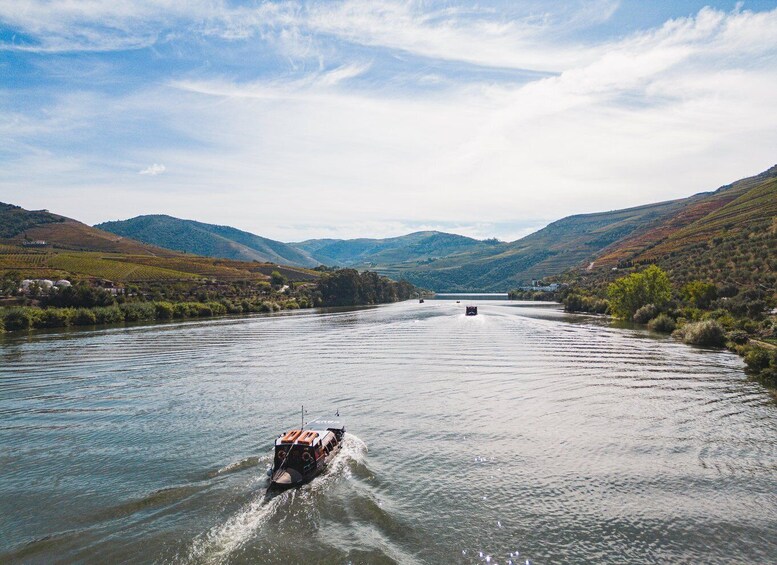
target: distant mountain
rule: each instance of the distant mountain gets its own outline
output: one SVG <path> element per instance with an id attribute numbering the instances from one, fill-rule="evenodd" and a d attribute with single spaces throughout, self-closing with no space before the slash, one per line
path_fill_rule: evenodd
<path id="1" fill-rule="evenodd" d="M 315 240 L 294 244 L 324 263 L 373 269 L 395 279 L 403 278 L 418 286 L 439 291 L 505 291 L 526 282 L 562 272 L 579 264 L 613 243 L 682 208 L 684 199 L 616 211 L 573 216 L 562 219 L 518 241 L 505 243 L 494 240 L 480 241 L 455 235 L 436 232 L 421 232 L 402 237 L 383 240 Z"/>
<path id="2" fill-rule="evenodd" d="M 78 251 L 91 251 L 156 256 L 161 257 L 175 255 L 174 252 L 149 245 L 92 227 L 67 217 L 51 213 L 46 210 L 29 211 L 15 205 L 0 203 L 0 238 L 10 243 L 22 243 L 25 239 L 45 241 L 49 245 L 58 249 Z"/>
<path id="3" fill-rule="evenodd" d="M 303 268 L 277 265 L 277 262 L 261 263 L 203 257 L 154 246 L 92 227 L 67 217 L 51 213 L 46 210 L 30 211 L 13 205 L 0 203 L 0 276 L 12 273 L 29 278 L 92 280 L 137 284 L 156 283 L 170 284 L 176 282 L 198 285 L 205 281 L 239 281 L 260 282 L 269 280 L 272 271 L 278 271 L 290 281 L 315 281 L 320 273 Z"/>
<path id="4" fill-rule="evenodd" d="M 490 249 L 496 244 L 496 240 L 481 241 L 464 236 L 435 231 L 421 231 L 398 237 L 381 239 L 352 239 L 348 240 L 326 239 L 310 240 L 289 244 L 304 251 L 323 264 L 348 267 L 353 266 L 386 265 L 397 263 L 422 262 L 466 252 Z"/>
<path id="5" fill-rule="evenodd" d="M 162 247 L 209 257 L 217 257 L 245 261 L 271 262 L 302 267 L 315 267 L 320 263 L 301 250 L 284 243 L 255 235 L 232 227 L 209 224 L 162 215 L 145 215 L 122 221 L 105 222 L 96 226 L 100 229 Z"/>
<path id="6" fill-rule="evenodd" d="M 753 225 L 769 233 L 777 215 L 776 166 L 762 174 L 722 187 L 714 192 L 701 193 L 686 198 L 620 210 L 565 217 L 526 237 L 510 243 L 480 242 L 465 237 L 459 246 L 440 247 L 437 253 L 415 253 L 412 246 L 396 248 L 398 237 L 387 240 L 315 240 L 298 244 L 324 263 L 350 265 L 359 268 L 370 268 L 395 279 L 404 278 L 418 286 L 439 291 L 503 291 L 575 268 L 595 272 L 600 269 L 608 271 L 622 263 L 661 262 L 679 269 L 693 260 L 688 256 L 711 243 L 724 242 L 746 255 L 759 239 L 750 235 Z M 758 253 L 774 254 L 774 250 L 759 248 Z M 441 234 L 450 238 L 461 237 Z"/>

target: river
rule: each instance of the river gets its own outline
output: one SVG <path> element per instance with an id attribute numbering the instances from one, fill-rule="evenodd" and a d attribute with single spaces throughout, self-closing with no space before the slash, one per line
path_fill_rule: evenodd
<path id="1" fill-rule="evenodd" d="M 746 380 L 741 359 L 729 353 L 695 348 L 641 330 L 615 327 L 601 318 L 565 315 L 558 306 L 490 300 L 478 301 L 479 316 L 465 318 L 462 305 L 450 300 L 428 300 L 361 309 L 299 312 L 153 325 L 0 336 L 0 562 L 259 563 L 536 563 L 777 563 L 777 405 L 762 387 Z M 297 424 L 303 403 L 312 417 L 340 412 L 347 423 L 349 438 L 329 471 L 308 485 L 273 496 L 265 496 L 273 438 Z"/>

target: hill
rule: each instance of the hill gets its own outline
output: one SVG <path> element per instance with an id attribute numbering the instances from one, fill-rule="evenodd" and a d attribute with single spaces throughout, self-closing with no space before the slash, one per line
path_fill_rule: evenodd
<path id="1" fill-rule="evenodd" d="M 466 290 L 504 291 L 536 279 L 559 273 L 583 263 L 614 242 L 643 229 L 649 223 L 672 214 L 683 206 L 683 201 L 673 201 L 608 212 L 571 216 L 557 221 L 538 231 L 517 241 L 503 244 L 484 251 L 471 252 L 450 257 L 424 265 L 420 265 L 407 275 L 408 280 L 416 285 L 449 290 Z"/>
<path id="2" fill-rule="evenodd" d="M 103 279 L 121 283 L 149 283 L 156 282 L 193 284 L 203 281 L 239 281 L 260 282 L 268 280 L 272 271 L 278 270 L 291 281 L 305 281 L 318 279 L 318 273 L 303 268 L 278 267 L 276 263 L 262 263 L 200 257 L 157 247 L 92 227 L 72 219 L 45 211 L 29 211 L 14 205 L 0 203 L 0 275 L 16 272 L 27 278 Z"/>
<path id="3" fill-rule="evenodd" d="M 695 256 L 721 245 L 725 255 L 766 259 L 774 256 L 774 250 L 767 245 L 777 211 L 777 194 L 774 189 L 777 166 L 757 176 L 741 180 L 712 192 L 701 193 L 686 198 L 613 211 L 569 216 L 517 241 L 506 243 L 469 241 L 457 247 L 441 248 L 438 253 L 414 254 L 412 245 L 399 252 L 395 250 L 398 238 L 387 240 L 315 240 L 299 244 L 324 263 L 350 262 L 355 268 L 371 268 L 394 279 L 405 279 L 417 286 L 438 291 L 504 291 L 570 270 L 605 277 L 615 268 L 637 263 L 659 262 L 680 271 L 694 269 L 712 277 L 711 269 L 702 269 Z M 712 257 L 712 252 L 704 258 L 707 265 L 715 264 L 717 280 L 726 269 L 723 257 Z M 740 272 L 738 276 L 747 278 L 748 274 Z"/>
<path id="4" fill-rule="evenodd" d="M 603 251 L 586 270 L 586 276 L 611 278 L 622 269 L 654 263 L 668 271 L 674 280 L 680 283 L 695 279 L 743 288 L 749 287 L 774 292 L 777 279 L 777 165 L 761 174 L 722 187 L 714 192 L 700 195 L 689 202 L 677 213 L 653 223 L 639 233 L 615 243 Z"/>
<path id="5" fill-rule="evenodd" d="M 215 257 L 245 261 L 269 262 L 302 267 L 315 267 L 320 263 L 306 253 L 289 245 L 227 226 L 221 226 L 176 218 L 165 215 L 145 215 L 122 221 L 105 222 L 94 227 L 119 235 L 132 238 L 146 243 L 178 251 L 209 257 Z"/>
<path id="6" fill-rule="evenodd" d="M 423 262 L 464 252 L 491 248 L 497 240 L 482 241 L 459 235 L 435 231 L 421 231 L 398 237 L 381 239 L 370 239 L 366 238 L 346 240 L 327 239 L 311 240 L 290 244 L 306 252 L 320 262 L 329 265 L 354 266 L 385 265 L 396 263 L 406 263 Z"/>

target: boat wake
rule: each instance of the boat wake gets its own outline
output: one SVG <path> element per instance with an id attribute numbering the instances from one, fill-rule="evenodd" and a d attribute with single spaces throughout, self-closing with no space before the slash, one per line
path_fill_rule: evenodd
<path id="1" fill-rule="evenodd" d="M 263 489 L 251 501 L 223 523 L 214 527 L 195 539 L 184 562 L 191 563 L 209 563 L 216 564 L 226 562 L 233 553 L 239 550 L 284 506 L 294 504 L 295 500 L 308 501 L 311 496 L 324 491 L 334 482 L 351 478 L 352 468 L 363 465 L 368 447 L 361 439 L 349 433 L 345 437 L 340 451 L 330 464 L 326 472 L 305 486 L 275 494 L 265 493 L 266 481 L 262 481 Z"/>

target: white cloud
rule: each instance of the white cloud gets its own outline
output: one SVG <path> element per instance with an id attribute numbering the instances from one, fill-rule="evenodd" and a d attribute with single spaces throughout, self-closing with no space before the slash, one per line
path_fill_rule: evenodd
<path id="1" fill-rule="evenodd" d="M 547 17 L 500 23 L 484 12 L 468 24 L 463 14 L 452 9 L 419 16 L 420 3 L 387 3 L 384 10 L 366 10 L 361 3 L 339 2 L 300 12 L 277 6 L 273 21 L 284 21 L 273 37 L 288 36 L 288 48 L 303 47 L 311 30 L 368 46 L 379 46 L 425 56 L 499 66 L 558 68 L 559 74 L 523 84 L 445 82 L 441 89 L 419 92 L 384 91 L 377 64 L 363 51 L 307 73 L 237 81 L 221 74 L 179 77 L 131 94 L 62 97 L 46 118 L 16 113 L 16 127 L 0 119 L 0 130 L 21 155 L 4 166 L 3 191 L 24 184 L 19 203 L 68 213 L 73 191 L 85 195 L 91 187 L 112 186 L 111 208 L 94 198 L 94 209 L 74 209 L 72 215 L 94 222 L 125 215 L 158 212 L 230 225 L 286 240 L 320 236 L 329 225 L 341 236 L 389 236 L 414 226 L 439 226 L 478 236 L 514 237 L 533 226 L 574 213 L 598 211 L 685 196 L 758 172 L 777 162 L 777 11 L 728 13 L 710 9 L 607 43 L 571 47 L 560 42 L 549 49 L 540 31 L 550 25 Z M 96 143 L 75 156 L 63 151 L 26 151 L 51 139 L 63 146 L 92 132 L 124 132 L 145 142 L 123 148 L 121 162 Z M 165 174 L 151 186 L 128 171 L 154 161 L 162 161 L 176 174 Z M 154 126 L 144 131 L 133 116 L 148 116 Z M 157 174 L 166 168 L 155 163 L 140 173 Z M 165 137 L 157 142 L 155 132 L 164 125 Z"/>
<path id="2" fill-rule="evenodd" d="M 156 176 L 165 172 L 166 168 L 164 164 L 159 164 L 155 163 L 139 171 L 139 174 L 144 175 Z"/>

